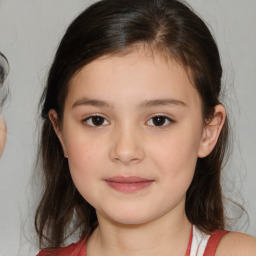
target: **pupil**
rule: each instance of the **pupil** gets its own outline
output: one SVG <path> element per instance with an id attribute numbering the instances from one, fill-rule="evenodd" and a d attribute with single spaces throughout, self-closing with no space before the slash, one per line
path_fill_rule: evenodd
<path id="1" fill-rule="evenodd" d="M 98 126 L 103 124 L 104 120 L 103 118 L 99 116 L 96 116 L 92 118 L 92 121 L 95 126 Z"/>
<path id="2" fill-rule="evenodd" d="M 154 117 L 153 120 L 154 125 L 159 126 L 163 125 L 165 121 L 165 118 L 160 116 L 156 116 L 158 117 Z"/>

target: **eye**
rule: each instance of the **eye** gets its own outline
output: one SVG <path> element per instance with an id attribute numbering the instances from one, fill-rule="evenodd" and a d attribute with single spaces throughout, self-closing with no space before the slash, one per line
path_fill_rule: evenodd
<path id="1" fill-rule="evenodd" d="M 109 123 L 105 118 L 101 116 L 95 115 L 96 116 L 91 116 L 86 118 L 86 119 L 83 120 L 83 123 L 85 123 L 90 126 L 96 127 L 101 126 L 108 125 Z"/>
<path id="2" fill-rule="evenodd" d="M 148 125 L 153 126 L 161 127 L 169 125 L 169 124 L 174 122 L 173 120 L 165 116 L 164 116 L 159 115 L 155 116 L 148 120 L 147 123 Z"/>

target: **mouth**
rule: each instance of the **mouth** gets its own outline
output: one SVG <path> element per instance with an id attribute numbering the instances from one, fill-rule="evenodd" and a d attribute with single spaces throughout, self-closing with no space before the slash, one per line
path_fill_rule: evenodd
<path id="1" fill-rule="evenodd" d="M 155 180 L 147 179 L 135 176 L 126 177 L 118 176 L 114 176 L 116 177 L 112 177 L 105 179 L 105 182 L 113 189 L 120 192 L 127 193 L 133 193 L 139 191 L 148 187 L 155 182 L 153 181 Z"/>

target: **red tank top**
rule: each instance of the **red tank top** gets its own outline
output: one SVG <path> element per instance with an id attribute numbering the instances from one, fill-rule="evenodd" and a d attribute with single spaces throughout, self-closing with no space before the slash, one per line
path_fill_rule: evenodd
<path id="1" fill-rule="evenodd" d="M 69 246 L 57 249 L 47 250 L 46 249 L 41 251 L 37 256 L 86 256 L 85 243 L 86 239 L 82 239 L 78 242 L 70 245 Z M 220 241 L 223 236 L 229 232 L 227 231 L 219 230 L 215 230 L 217 231 L 212 232 L 207 244 L 205 251 L 203 255 L 204 256 L 214 256 Z M 185 256 L 190 256 L 193 234 L 192 229 L 189 242 L 187 250 Z"/>

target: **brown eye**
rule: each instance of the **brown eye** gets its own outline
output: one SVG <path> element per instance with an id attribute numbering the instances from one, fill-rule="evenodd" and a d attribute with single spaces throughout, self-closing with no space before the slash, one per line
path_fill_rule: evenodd
<path id="1" fill-rule="evenodd" d="M 160 127 L 165 126 L 174 121 L 169 118 L 165 116 L 159 116 L 161 115 L 153 117 L 146 123 L 151 126 L 155 126 Z"/>
<path id="2" fill-rule="evenodd" d="M 106 119 L 101 116 L 96 116 L 98 115 L 94 116 L 93 116 L 86 118 L 84 122 L 86 122 L 89 126 L 98 127 L 96 126 L 101 126 L 109 124 L 109 123 Z"/>

